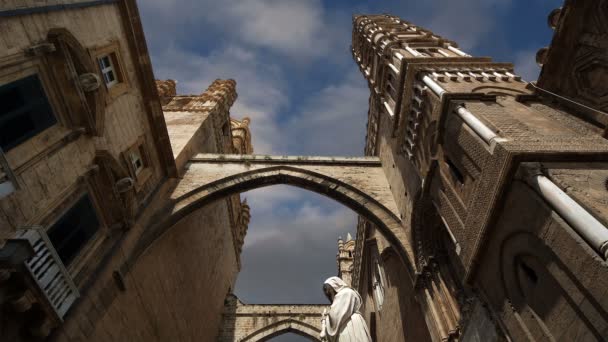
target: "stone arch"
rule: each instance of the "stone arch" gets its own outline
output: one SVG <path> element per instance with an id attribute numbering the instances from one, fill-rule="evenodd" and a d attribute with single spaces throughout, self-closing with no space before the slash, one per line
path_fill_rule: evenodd
<path id="1" fill-rule="evenodd" d="M 283 334 L 291 332 L 311 339 L 314 341 L 320 341 L 319 337 L 320 331 L 318 328 L 306 323 L 291 319 L 280 321 L 263 327 L 240 340 L 242 342 L 260 342 L 265 341 Z"/>
<path id="2" fill-rule="evenodd" d="M 327 196 L 348 207 L 377 226 L 402 259 L 409 271 L 413 274 L 413 255 L 406 235 L 400 220 L 395 213 L 371 195 L 359 189 L 353 185 L 339 180 L 333 177 L 303 168 L 284 165 L 277 165 L 241 172 L 209 182 L 202 181 L 199 185 L 189 184 L 191 190 L 181 193 L 153 215 L 149 221 L 148 228 L 135 247 L 132 254 L 128 259 L 127 264 L 132 265 L 143 252 L 152 245 L 154 241 L 181 219 L 213 202 L 231 195 L 259 188 L 281 184 L 291 185 Z"/>
<path id="3" fill-rule="evenodd" d="M 100 169 L 98 180 L 98 185 L 100 193 L 104 194 L 108 201 L 104 206 L 110 209 L 113 217 L 110 221 L 116 222 L 121 221 L 125 230 L 132 226 L 135 214 L 136 202 L 135 190 L 131 188 L 125 191 L 119 191 L 116 185 L 120 179 L 130 178 L 130 174 L 112 154 L 107 150 L 97 150 L 95 156 L 95 163 Z"/>

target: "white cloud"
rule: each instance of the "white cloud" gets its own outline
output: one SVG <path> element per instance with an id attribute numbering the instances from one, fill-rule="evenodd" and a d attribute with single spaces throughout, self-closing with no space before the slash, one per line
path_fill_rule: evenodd
<path id="1" fill-rule="evenodd" d="M 292 56 L 307 56 L 311 55 L 320 56 L 326 52 L 327 42 L 324 34 L 325 28 L 323 6 L 319 0 L 257 0 L 255 1 L 241 1 L 231 6 L 227 11 L 232 19 L 237 25 L 237 29 L 241 39 L 251 44 L 271 48 Z"/>
<path id="2" fill-rule="evenodd" d="M 335 30 L 330 28 L 332 22 L 327 20 L 321 0 L 250 0 L 246 1 L 234 0 L 213 1 L 209 0 L 147 0 L 140 4 L 145 17 L 160 24 L 153 27 L 146 27 L 146 31 L 165 40 L 178 38 L 186 32 L 204 32 L 207 38 L 219 40 L 229 38 L 237 42 L 246 44 L 252 47 L 264 47 L 297 60 L 325 55 L 334 35 L 326 33 Z"/>
<path id="3" fill-rule="evenodd" d="M 352 72 L 339 82 L 327 86 L 318 92 L 311 95 L 308 100 L 297 113 L 288 123 L 285 129 L 288 133 L 290 150 L 303 154 L 330 155 L 362 155 L 364 150 L 365 126 L 367 119 L 367 113 L 369 90 L 361 75 L 353 68 Z"/>
<path id="4" fill-rule="evenodd" d="M 337 250 L 337 237 L 348 232 L 354 233 L 356 225 L 356 217 L 354 212 L 330 199 L 308 191 L 286 186 L 274 186 L 269 188 L 254 190 L 243 195 L 250 199 L 252 211 L 252 220 L 249 227 L 242 256 L 242 268 L 237 282 L 236 293 L 244 302 L 257 303 L 322 303 L 325 301 L 321 289 L 322 280 L 337 273 L 335 258 Z"/>
<path id="5" fill-rule="evenodd" d="M 178 81 L 178 93 L 187 93 L 200 94 L 217 78 L 225 79 L 232 78 L 236 80 L 238 97 L 236 103 L 231 109 L 232 116 L 238 118 L 249 116 L 252 120 L 252 131 L 254 148 L 256 153 L 273 153 L 278 138 L 274 132 L 280 131 L 276 123 L 276 113 L 287 104 L 287 97 L 283 90 L 285 82 L 281 70 L 275 66 L 259 59 L 253 51 L 238 46 L 226 46 L 214 51 L 207 56 L 203 56 L 183 50 L 175 46 L 169 46 L 153 58 L 156 77 L 161 79 L 172 78 Z"/>
<path id="6" fill-rule="evenodd" d="M 500 10 L 496 8 L 504 8 L 511 4 L 511 0 L 461 0 L 457 1 L 449 0 L 438 0 L 427 3 L 429 8 L 425 9 L 429 12 L 428 28 L 434 32 L 443 36 L 448 39 L 456 41 L 464 50 L 473 48 L 483 37 L 491 32 L 495 24 L 495 19 L 494 15 Z"/>

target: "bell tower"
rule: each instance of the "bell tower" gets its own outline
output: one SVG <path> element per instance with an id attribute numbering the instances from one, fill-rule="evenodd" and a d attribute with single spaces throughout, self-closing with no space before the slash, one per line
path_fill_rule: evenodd
<path id="1" fill-rule="evenodd" d="M 349 232 L 345 242 L 340 236 L 338 239 L 338 252 L 336 257 L 337 261 L 338 271 L 338 276 L 350 286 L 352 285 L 352 274 L 354 257 L 355 241 Z"/>

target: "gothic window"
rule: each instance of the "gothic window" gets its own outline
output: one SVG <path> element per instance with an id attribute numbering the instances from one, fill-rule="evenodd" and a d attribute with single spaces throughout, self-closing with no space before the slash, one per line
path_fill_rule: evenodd
<path id="1" fill-rule="evenodd" d="M 518 281 L 520 289 L 524 297 L 528 299 L 532 299 L 539 296 L 534 292 L 537 292 L 537 286 L 539 282 L 539 275 L 535 268 L 532 258 L 521 257 L 517 257 L 515 261 L 516 269 L 516 277 Z"/>
<path id="2" fill-rule="evenodd" d="M 0 110 L 0 146 L 3 150 L 7 151 L 15 147 L 57 123 L 57 120 L 53 113 L 51 106 L 43 88 L 41 81 L 37 75 L 31 75 L 4 85 L 0 86 L 0 102 L 3 106 Z"/>
<path id="3" fill-rule="evenodd" d="M 69 265 L 100 228 L 100 222 L 89 195 L 85 194 L 65 213 L 48 229 L 48 236 L 59 256 L 65 265 Z"/>
<path id="4" fill-rule="evenodd" d="M 371 275 L 372 289 L 374 297 L 374 301 L 376 306 L 377 312 L 381 311 L 384 302 L 385 292 L 385 285 L 384 278 L 385 280 L 383 265 L 376 247 L 373 252 L 371 263 Z"/>
<path id="5" fill-rule="evenodd" d="M 448 169 L 453 181 L 461 187 L 464 183 L 465 179 L 463 174 L 457 166 L 446 156 L 444 161 Z"/>

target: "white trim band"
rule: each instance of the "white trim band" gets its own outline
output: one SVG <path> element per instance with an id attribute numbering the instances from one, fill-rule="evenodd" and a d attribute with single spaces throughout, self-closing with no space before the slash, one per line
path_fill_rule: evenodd
<path id="1" fill-rule="evenodd" d="M 572 228 L 586 240 L 605 260 L 608 259 L 608 228 L 606 227 L 575 201 L 567 194 L 561 190 L 558 186 L 545 176 L 537 174 L 527 178 L 527 182 L 546 200 L 561 217 L 570 224 Z"/>
<path id="2" fill-rule="evenodd" d="M 488 144 L 495 138 L 497 137 L 497 134 L 489 128 L 466 108 L 462 106 L 455 107 L 456 112 L 465 123 L 476 133 Z"/>
<path id="3" fill-rule="evenodd" d="M 425 75 L 422 79 L 422 82 L 427 86 L 428 86 L 440 99 L 442 96 L 446 91 L 429 76 Z"/>
<path id="4" fill-rule="evenodd" d="M 383 101 L 383 104 L 391 117 L 394 116 L 394 113 L 392 109 L 388 103 L 386 102 L 388 101 Z"/>
<path id="5" fill-rule="evenodd" d="M 470 57 L 471 56 L 467 54 L 459 49 L 454 47 L 450 45 L 448 45 L 447 49 L 459 55 L 460 56 L 466 57 Z"/>
<path id="6" fill-rule="evenodd" d="M 407 51 L 415 57 L 419 57 L 423 55 L 417 51 L 413 49 L 408 46 L 406 46 L 405 49 Z"/>

